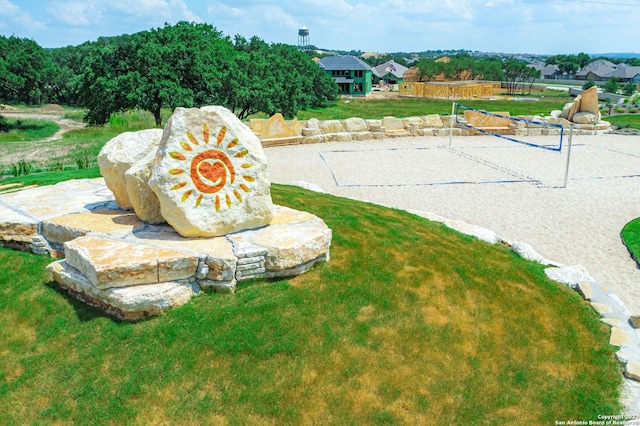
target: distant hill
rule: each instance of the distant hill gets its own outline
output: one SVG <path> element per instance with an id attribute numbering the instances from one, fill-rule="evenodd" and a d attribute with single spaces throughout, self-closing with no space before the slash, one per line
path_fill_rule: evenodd
<path id="1" fill-rule="evenodd" d="M 595 57 L 600 57 L 619 58 L 625 59 L 628 58 L 640 58 L 640 53 L 624 52 L 619 52 L 617 53 L 609 53 L 593 54 L 589 54 L 590 56 Z"/>

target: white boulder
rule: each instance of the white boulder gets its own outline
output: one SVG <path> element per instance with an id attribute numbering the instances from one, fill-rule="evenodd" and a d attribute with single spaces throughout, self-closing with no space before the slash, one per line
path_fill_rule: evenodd
<path id="1" fill-rule="evenodd" d="M 141 159 L 129 168 L 124 175 L 127 195 L 132 206 L 137 216 L 143 221 L 152 224 L 160 224 L 166 222 L 161 213 L 159 200 L 155 194 L 151 189 L 148 182 L 157 151 L 150 151 Z"/>
<path id="2" fill-rule="evenodd" d="M 152 170 L 149 185 L 158 198 L 162 216 L 180 234 L 187 237 L 218 236 L 245 229 L 249 229 L 267 225 L 273 216 L 273 206 L 270 193 L 270 182 L 267 171 L 266 159 L 259 138 L 230 111 L 220 106 L 198 108 L 177 108 L 167 123 Z"/>
<path id="3" fill-rule="evenodd" d="M 119 135 L 107 142 L 101 150 L 97 158 L 101 173 L 107 186 L 112 192 L 118 205 L 122 208 L 127 209 L 132 209 L 133 207 L 126 190 L 125 177 L 125 172 L 135 163 L 150 152 L 155 152 L 159 144 L 163 131 L 160 129 L 148 129 L 135 132 L 126 132 Z"/>

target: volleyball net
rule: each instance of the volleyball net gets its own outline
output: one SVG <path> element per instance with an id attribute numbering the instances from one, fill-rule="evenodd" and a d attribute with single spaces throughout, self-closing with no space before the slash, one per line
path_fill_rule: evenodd
<path id="1" fill-rule="evenodd" d="M 453 103 L 453 114 L 455 118 L 455 124 L 461 127 L 483 134 L 498 137 L 502 139 L 536 148 L 560 152 L 562 149 L 564 134 L 564 127 L 559 124 L 554 124 L 536 120 L 530 120 L 519 117 L 515 117 L 508 115 L 476 109 L 456 103 Z M 536 140 L 535 137 L 523 136 L 518 136 L 517 129 L 527 129 L 527 133 L 535 133 L 529 130 L 534 128 L 539 130 L 539 136 L 558 136 L 557 140 L 554 138 L 547 138 L 543 141 Z M 504 134 L 505 131 L 517 133 L 515 137 L 509 134 Z"/>
<path id="2" fill-rule="evenodd" d="M 491 137 L 478 139 L 474 137 L 464 138 L 452 146 L 452 130 L 448 148 L 450 152 L 491 168 L 509 176 L 513 182 L 530 182 L 543 187 L 566 187 L 568 176 L 572 132 L 568 131 L 568 147 L 564 161 L 563 144 L 565 137 L 565 129 L 562 125 L 549 123 L 539 120 L 510 116 L 508 112 L 503 113 L 480 110 L 453 102 L 451 126 L 453 131 L 454 125 Z"/>

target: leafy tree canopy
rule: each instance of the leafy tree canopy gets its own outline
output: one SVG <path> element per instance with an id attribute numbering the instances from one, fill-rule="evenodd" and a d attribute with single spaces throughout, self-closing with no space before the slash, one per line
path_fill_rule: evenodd
<path id="1" fill-rule="evenodd" d="M 500 81 L 503 79 L 502 62 L 496 58 L 491 58 L 479 59 L 471 57 L 468 53 L 460 53 L 451 57 L 446 61 L 423 58 L 418 61 L 417 65 L 421 81 L 433 81 L 439 79 L 458 81 L 463 80 L 485 80 Z"/>
<path id="2" fill-rule="evenodd" d="M 616 94 L 620 87 L 619 79 L 616 77 L 612 77 L 611 79 L 604 84 L 603 88 L 605 92 Z"/>
<path id="3" fill-rule="evenodd" d="M 508 94 L 530 93 L 532 85 L 536 78 L 540 78 L 540 71 L 528 65 L 524 62 L 513 58 L 510 58 L 504 62 L 503 66 L 504 72 L 504 76 Z"/>
<path id="4" fill-rule="evenodd" d="M 157 125 L 161 124 L 161 108 L 190 107 L 212 104 L 222 105 L 230 109 L 241 119 L 260 111 L 270 114 L 279 112 L 288 117 L 295 115 L 299 109 L 319 106 L 337 96 L 337 86 L 306 54 L 291 46 L 278 44 L 269 45 L 256 37 L 248 41 L 237 35 L 234 41 L 218 32 L 212 25 L 180 22 L 178 24 L 118 37 L 100 39 L 89 47 L 89 52 L 82 64 L 82 80 L 78 88 L 80 104 L 88 108 L 87 120 L 92 124 L 101 124 L 107 121 L 112 113 L 137 108 L 149 111 L 154 115 Z"/>
<path id="5" fill-rule="evenodd" d="M 33 40 L 14 37 L 6 37 L 0 36 L 0 101 L 7 102 L 24 102 L 32 104 L 42 102 L 46 97 L 47 90 L 53 75 L 53 70 L 49 54 Z"/>

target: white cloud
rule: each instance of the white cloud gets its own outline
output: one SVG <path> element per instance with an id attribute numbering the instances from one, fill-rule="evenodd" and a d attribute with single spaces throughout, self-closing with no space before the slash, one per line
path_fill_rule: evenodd
<path id="1" fill-rule="evenodd" d="M 68 0 L 34 1 L 0 0 L 0 34 L 14 34 L 34 38 L 42 45 L 54 47 L 64 44 L 77 44 L 103 36 L 129 34 L 181 20 L 210 23 L 229 37 L 239 33 L 246 38 L 257 36 L 268 42 L 297 43 L 297 30 L 303 25 L 309 27 L 311 44 L 328 49 L 380 51 L 412 51 L 436 49 L 461 49 L 508 52 L 557 53 L 612 51 L 618 50 L 637 51 L 640 28 L 629 21 L 630 16 L 640 11 L 640 2 L 637 7 L 617 5 L 621 0 L 606 4 L 591 3 L 584 1 L 544 0 L 326 0 L 167 0 Z"/>
<path id="2" fill-rule="evenodd" d="M 73 26 L 89 26 L 94 24 L 96 20 L 100 20 L 101 16 L 100 10 L 95 6 L 95 2 L 91 1 L 72 1 L 70 2 L 53 2 L 48 8 L 50 13 L 63 23 Z"/>
<path id="3" fill-rule="evenodd" d="M 0 15 L 9 16 L 15 16 L 19 14 L 20 13 L 20 9 L 18 6 L 7 0 L 0 0 Z"/>
<path id="4" fill-rule="evenodd" d="M 127 0 L 112 0 L 110 4 L 107 8 L 118 11 L 123 14 L 146 20 L 150 18 L 160 18 L 174 22 L 182 20 L 199 22 L 203 21 L 199 16 L 190 10 L 184 0 L 139 0 L 135 1 Z"/>
<path id="5" fill-rule="evenodd" d="M 28 11 L 23 11 L 20 7 L 8 0 L 0 0 L 0 16 L 7 16 L 7 19 L 3 19 L 0 23 L 0 29 L 13 29 L 16 35 L 21 35 L 31 30 L 37 30 L 46 28 L 46 24 L 42 22 L 33 19 Z"/>

